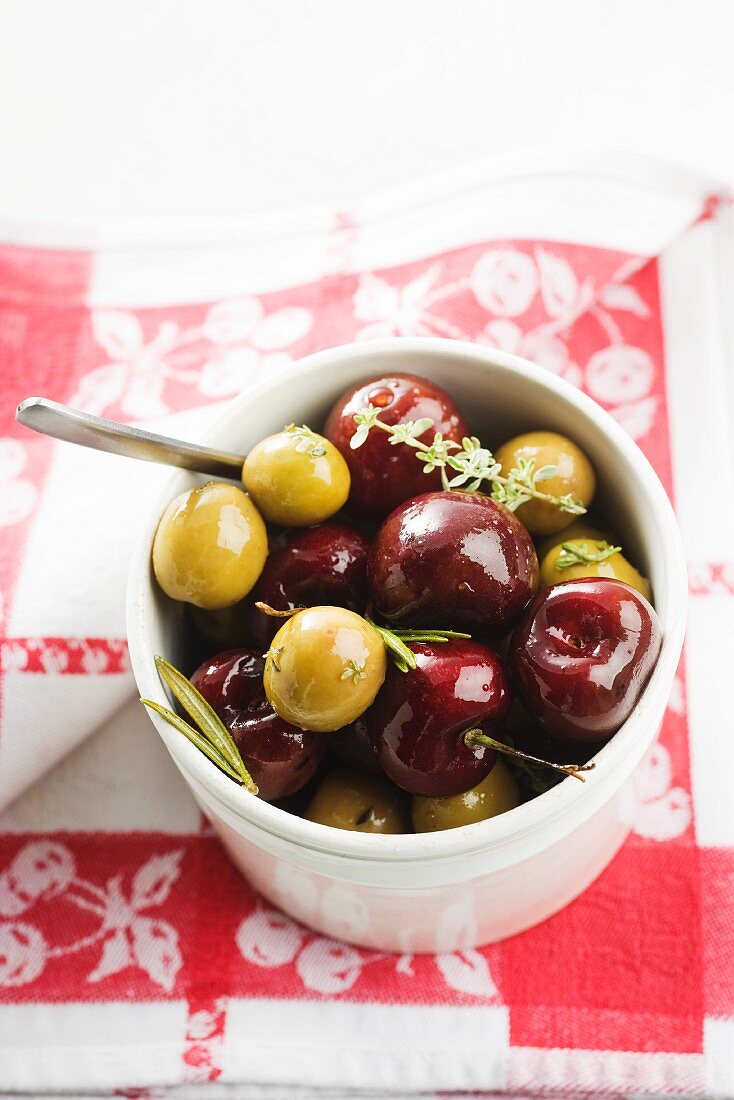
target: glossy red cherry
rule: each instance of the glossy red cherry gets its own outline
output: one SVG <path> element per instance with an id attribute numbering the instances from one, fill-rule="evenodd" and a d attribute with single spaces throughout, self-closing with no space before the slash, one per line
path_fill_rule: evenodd
<path id="1" fill-rule="evenodd" d="M 467 744 L 464 739 L 469 730 L 480 729 L 494 736 L 510 709 L 512 698 L 509 674 L 501 659 L 487 647 L 472 641 L 452 640 L 440 644 L 417 643 L 408 647 L 416 654 L 417 669 L 404 673 L 391 665 L 382 689 L 367 714 L 368 729 L 381 767 L 396 784 L 412 794 L 443 797 L 461 793 L 476 785 L 490 772 L 495 759 L 495 750 L 479 744 Z"/>
<path id="2" fill-rule="evenodd" d="M 484 636 L 497 635 L 509 629 L 530 600 L 538 584 L 538 563 L 533 543 L 526 529 L 509 510 L 481 494 L 442 492 L 421 495 L 401 505 L 386 519 L 376 534 L 370 558 L 370 589 L 375 611 L 393 624 L 412 626 L 438 626 Z"/>
<path id="3" fill-rule="evenodd" d="M 381 770 L 374 747 L 370 738 L 365 713 L 352 724 L 337 731 L 329 738 L 329 746 L 332 753 L 342 762 L 360 772 L 370 774 L 378 774 Z"/>
<path id="4" fill-rule="evenodd" d="M 260 577 L 248 600 L 245 617 L 248 635 L 255 646 L 265 652 L 284 620 L 268 616 L 254 607 L 257 600 L 279 610 L 321 605 L 340 606 L 359 613 L 364 611 L 367 600 L 367 565 L 370 543 L 363 535 L 342 524 L 326 523 L 314 527 L 286 532 L 274 541 Z"/>
<path id="5" fill-rule="evenodd" d="M 620 581 L 599 578 L 573 580 L 542 591 L 523 617 L 514 634 L 510 649 L 510 662 L 515 683 L 528 710 L 551 732 L 569 739 L 587 742 L 603 740 L 616 732 L 632 712 L 657 660 L 661 639 L 660 625 L 654 609 L 638 592 Z"/>
<path id="6" fill-rule="evenodd" d="M 353 415 L 371 404 L 380 410 L 380 420 L 391 425 L 428 417 L 435 423 L 420 438 L 430 442 L 437 431 L 458 442 L 470 432 L 455 402 L 440 386 L 408 373 L 375 378 L 348 391 L 332 408 L 323 432 L 343 455 L 350 469 L 351 485 L 347 508 L 354 514 L 365 519 L 381 519 L 401 502 L 417 494 L 440 488 L 440 473 L 436 471 L 430 475 L 422 474 L 423 464 L 417 459 L 415 450 L 405 446 L 392 446 L 387 434 L 373 427 L 365 443 L 355 451 L 349 446 L 356 429 Z"/>
<path id="7" fill-rule="evenodd" d="M 259 791 L 259 796 L 267 802 L 286 797 L 302 788 L 315 774 L 328 746 L 328 738 L 322 734 L 300 730 L 282 720 L 268 703 L 263 690 L 264 659 L 252 650 L 238 649 L 218 654 L 202 664 L 191 677 L 191 682 L 206 699 L 228 728 Z"/>
<path id="8" fill-rule="evenodd" d="M 228 708 L 241 709 L 246 708 L 256 697 L 261 689 L 264 664 L 263 658 L 253 651 L 245 648 L 238 648 L 224 651 L 213 656 L 202 662 L 189 679 L 219 716 L 222 719 Z"/>

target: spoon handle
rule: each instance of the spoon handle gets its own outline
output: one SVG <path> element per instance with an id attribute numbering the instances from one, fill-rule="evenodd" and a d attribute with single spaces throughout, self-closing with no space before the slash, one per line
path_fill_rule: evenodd
<path id="1" fill-rule="evenodd" d="M 132 458 L 174 466 L 214 476 L 240 480 L 244 456 L 217 451 L 194 444 L 152 433 L 82 412 L 48 399 L 37 397 L 30 397 L 20 403 L 16 411 L 16 420 L 32 430 L 60 440 Z"/>

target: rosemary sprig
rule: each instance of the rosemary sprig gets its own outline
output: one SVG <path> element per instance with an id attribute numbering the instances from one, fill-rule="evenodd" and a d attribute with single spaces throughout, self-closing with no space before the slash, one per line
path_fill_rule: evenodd
<path id="1" fill-rule="evenodd" d="M 185 736 L 218 767 L 231 778 L 238 782 L 242 782 L 241 776 L 206 738 L 201 733 L 170 709 L 152 700 L 141 698 L 141 703 L 161 716 L 173 727 Z"/>
<path id="2" fill-rule="evenodd" d="M 197 725 L 198 731 L 173 711 L 151 700 L 141 699 L 142 704 L 152 709 L 186 737 L 228 776 L 243 785 L 253 794 L 258 794 L 258 789 L 244 764 L 242 757 L 230 733 L 210 705 L 187 678 L 164 658 L 156 655 L 155 662 L 159 675 L 177 700 Z"/>
<path id="3" fill-rule="evenodd" d="M 575 543 L 571 542 L 564 542 L 556 562 L 556 569 L 561 571 L 576 565 L 592 564 L 602 562 L 622 551 L 621 546 L 612 546 L 602 539 L 595 543 L 596 550 L 590 550 L 586 542 Z"/>
<path id="4" fill-rule="evenodd" d="M 380 626 L 370 619 L 367 620 L 381 637 L 390 656 L 399 670 L 406 673 L 418 666 L 415 655 L 395 632 Z"/>
<path id="5" fill-rule="evenodd" d="M 441 643 L 449 641 L 451 639 L 462 639 L 466 640 L 471 638 L 471 634 L 464 632 L 427 628 L 423 629 L 400 629 L 396 628 L 392 632 L 400 639 L 406 642 L 426 642 Z"/>
<path id="6" fill-rule="evenodd" d="M 476 492 L 484 481 L 491 482 L 491 498 L 513 511 L 525 502 L 534 499 L 549 503 L 570 514 L 578 515 L 585 514 L 586 508 L 569 494 L 554 496 L 538 488 L 538 484 L 556 476 L 557 466 L 547 465 L 535 470 L 535 459 L 519 459 L 517 465 L 504 475 L 492 452 L 483 446 L 477 437 L 464 437 L 461 444 L 443 438 L 442 433 L 435 433 L 432 441 L 428 443 L 420 439 L 434 424 L 430 417 L 390 426 L 379 419 L 380 410 L 371 405 L 353 415 L 357 428 L 350 442 L 350 447 L 355 450 L 364 443 L 372 429 L 378 429 L 389 435 L 391 444 L 405 444 L 415 450 L 417 459 L 423 463 L 423 472 L 427 474 L 439 469 L 444 490 Z"/>
<path id="7" fill-rule="evenodd" d="M 394 629 L 381 626 L 368 618 L 367 620 L 380 635 L 390 656 L 399 670 L 405 672 L 417 668 L 416 656 L 408 647 L 408 642 L 444 643 L 453 638 L 464 639 L 469 639 L 472 635 L 462 632 L 427 628 L 423 629 Z"/>

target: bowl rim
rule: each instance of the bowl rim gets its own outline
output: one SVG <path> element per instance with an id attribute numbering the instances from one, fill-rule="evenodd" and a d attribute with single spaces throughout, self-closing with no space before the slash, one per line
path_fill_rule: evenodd
<path id="1" fill-rule="evenodd" d="M 284 842 L 344 860 L 397 861 L 449 858 L 507 844 L 541 828 L 583 801 L 592 807 L 631 757 L 638 758 L 657 734 L 657 722 L 648 724 L 650 711 L 662 713 L 678 664 L 684 637 L 688 588 L 686 562 L 681 536 L 670 500 L 650 462 L 623 428 L 594 400 L 563 379 L 514 354 L 482 345 L 434 337 L 395 337 L 382 340 L 342 345 L 312 354 L 294 362 L 288 370 L 261 381 L 231 400 L 203 434 L 202 442 L 215 445 L 221 425 L 282 387 L 292 372 L 305 379 L 353 358 L 372 358 L 379 374 L 383 357 L 395 355 L 463 360 L 478 367 L 489 366 L 510 378 L 520 376 L 570 404 L 594 424 L 629 465 L 634 465 L 640 488 L 662 530 L 662 543 L 666 555 L 664 575 L 670 621 L 665 625 L 660 655 L 638 705 L 619 731 L 598 754 L 599 765 L 584 784 L 567 781 L 497 817 L 444 832 L 388 836 L 344 831 L 311 822 L 254 797 L 231 781 L 186 740 L 155 714 L 148 714 L 186 780 L 200 787 L 244 823 Z M 169 703 L 156 671 L 148 638 L 148 596 L 151 586 L 150 551 L 152 537 L 164 507 L 180 489 L 173 488 L 185 471 L 176 471 L 156 496 L 132 555 L 127 592 L 127 629 L 132 667 L 141 696 Z"/>

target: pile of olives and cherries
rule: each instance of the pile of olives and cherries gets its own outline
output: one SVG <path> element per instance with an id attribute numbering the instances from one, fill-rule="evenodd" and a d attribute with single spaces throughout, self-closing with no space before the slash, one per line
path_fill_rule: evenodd
<path id="1" fill-rule="evenodd" d="M 583 780 L 595 753 L 628 718 L 656 662 L 661 634 L 647 581 L 627 559 L 616 533 L 586 515 L 595 495 L 595 470 L 576 444 L 558 433 L 539 430 L 516 436 L 492 453 L 473 436 L 450 394 L 423 378 L 400 374 L 365 381 L 342 396 L 329 414 L 321 434 L 292 424 L 256 445 L 243 463 L 242 486 L 210 480 L 173 499 L 159 521 L 152 552 L 156 580 L 166 596 L 189 605 L 190 640 L 202 660 L 188 678 L 159 656 L 158 671 L 180 706 L 177 711 L 143 700 L 196 745 L 221 771 L 259 797 L 325 826 L 374 833 L 424 832 L 472 824 L 511 809 L 568 776 Z"/>

